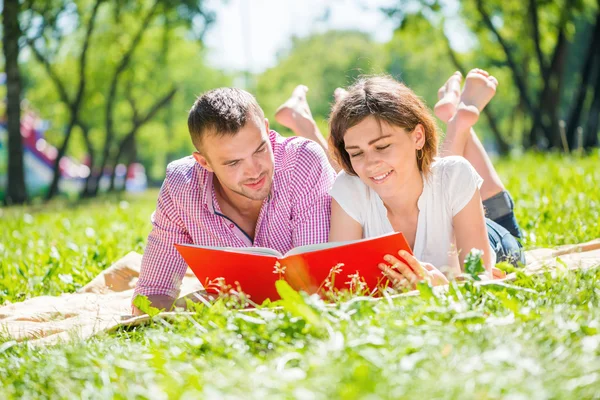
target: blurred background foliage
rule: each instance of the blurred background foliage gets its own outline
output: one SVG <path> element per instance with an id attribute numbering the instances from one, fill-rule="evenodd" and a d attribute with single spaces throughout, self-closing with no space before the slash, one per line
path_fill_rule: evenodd
<path id="1" fill-rule="evenodd" d="M 261 72 L 215 68 L 208 60 L 204 38 L 218 17 L 203 0 L 147 0 L 127 1 L 105 0 L 25 0 L 4 3 L 3 14 L 16 6 L 19 30 L 3 25 L 3 46 L 18 42 L 18 69 L 21 81 L 19 96 L 27 106 L 50 124 L 45 137 L 62 154 L 89 165 L 91 172 L 80 192 L 84 196 L 96 196 L 100 177 L 118 163 L 142 163 L 153 185 L 161 183 L 167 162 L 190 154 L 193 148 L 187 134 L 186 114 L 198 94 L 215 87 L 237 85 L 255 93 L 275 129 L 286 135 L 290 133 L 273 121 L 273 113 L 299 83 L 309 86 L 308 99 L 314 116 L 325 135 L 334 88 L 351 84 L 358 75 L 387 73 L 405 82 L 432 107 L 439 87 L 456 69 L 465 73 L 474 66 L 487 69 L 502 82 L 477 129 L 488 149 L 501 155 L 527 150 L 564 152 L 598 147 L 598 115 L 600 111 L 600 16 L 598 0 L 468 0 L 462 1 L 400 0 L 378 10 L 396 27 L 389 42 L 376 41 L 358 25 L 356 30 L 322 30 L 290 39 L 289 45 L 278 53 L 276 64 Z M 1 86 L 1 95 L 11 101 L 10 53 L 4 52 L 8 84 Z M 48 197 L 56 195 L 58 184 L 57 161 L 53 184 Z M 458 42 L 448 39 L 453 31 L 460 31 Z M 12 163 L 4 169 L 10 174 Z"/>

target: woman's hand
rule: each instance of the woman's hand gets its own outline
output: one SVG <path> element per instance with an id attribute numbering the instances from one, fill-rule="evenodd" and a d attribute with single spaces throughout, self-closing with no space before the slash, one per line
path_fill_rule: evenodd
<path id="1" fill-rule="evenodd" d="M 377 266 L 392 283 L 395 289 L 416 289 L 416 284 L 420 281 L 426 281 L 434 286 L 448 284 L 449 282 L 445 275 L 432 265 L 427 263 L 421 263 L 411 254 L 403 250 L 398 253 L 406 262 L 406 263 L 392 255 L 388 255 L 384 256 L 384 260 L 390 264 L 381 263 Z"/>

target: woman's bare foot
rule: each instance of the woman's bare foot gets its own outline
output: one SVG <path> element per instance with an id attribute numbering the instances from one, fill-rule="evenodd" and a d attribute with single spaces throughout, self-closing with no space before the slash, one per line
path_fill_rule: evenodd
<path id="1" fill-rule="evenodd" d="M 333 163 L 328 152 L 328 145 L 312 115 L 306 97 L 308 89 L 305 85 L 298 85 L 294 90 L 291 97 L 278 108 L 275 114 L 275 120 L 282 125 L 290 129 L 296 135 L 316 142 L 325 150 L 332 165 L 339 172 L 339 167 Z"/>
<path id="2" fill-rule="evenodd" d="M 434 114 L 442 121 L 446 123 L 454 116 L 461 96 L 461 90 L 462 74 L 458 71 L 454 73 L 438 91 L 438 98 L 439 100 L 434 107 Z"/>
<path id="3" fill-rule="evenodd" d="M 314 122 L 309 106 L 306 99 L 306 95 L 308 88 L 304 85 L 298 85 L 292 93 L 291 97 L 278 108 L 275 114 L 275 120 L 282 125 L 290 129 L 296 133 L 301 133 L 307 122 Z"/>
<path id="4" fill-rule="evenodd" d="M 469 128 L 473 126 L 477 121 L 481 112 L 489 102 L 495 94 L 498 83 L 497 79 L 484 70 L 478 69 L 473 69 L 468 74 L 466 78 L 464 87 L 460 97 L 460 102 L 457 108 L 456 116 L 454 118 L 460 121 L 460 125 Z"/>
<path id="5" fill-rule="evenodd" d="M 344 89 L 339 87 L 335 89 L 334 94 L 334 102 L 337 103 L 347 96 L 348 92 Z"/>

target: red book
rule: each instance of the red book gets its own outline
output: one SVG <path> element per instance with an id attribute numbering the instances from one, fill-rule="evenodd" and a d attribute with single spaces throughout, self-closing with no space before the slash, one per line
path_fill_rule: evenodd
<path id="1" fill-rule="evenodd" d="M 253 302 L 260 304 L 267 299 L 274 301 L 280 298 L 274 286 L 277 279 L 285 279 L 295 290 L 303 290 L 310 294 L 319 292 L 332 272 L 332 267 L 339 271 L 335 276 L 333 287 L 337 289 L 350 289 L 351 276 L 357 274 L 371 291 L 379 286 L 388 284 L 377 265 L 383 261 L 384 254 L 392 254 L 399 258 L 398 254 L 399 250 L 405 250 L 413 254 L 402 232 L 349 242 L 336 242 L 296 247 L 284 255 L 272 249 L 256 247 L 239 248 L 227 247 L 209 247 L 186 244 L 174 244 L 188 265 L 209 293 L 217 292 L 215 285 L 219 278 L 223 278 L 226 284 L 237 290 L 238 286 Z"/>

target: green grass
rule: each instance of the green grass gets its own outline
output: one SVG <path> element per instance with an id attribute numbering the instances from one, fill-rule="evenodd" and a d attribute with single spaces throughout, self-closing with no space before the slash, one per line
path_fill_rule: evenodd
<path id="1" fill-rule="evenodd" d="M 305 299 L 309 311 L 291 300 L 284 301 L 284 311 L 261 310 L 248 314 L 215 305 L 172 323 L 155 322 L 150 326 L 37 350 L 0 339 L 0 398 L 255 398 L 600 398 L 600 268 L 582 272 L 557 272 L 534 278 L 520 276 L 513 286 L 453 286 L 449 293 L 379 301 L 358 300 L 328 308 L 315 298 Z M 73 291 L 130 250 L 142 251 L 150 225 L 148 220 L 155 203 L 156 191 L 140 197 L 97 201 L 75 205 L 61 202 L 39 207 L 0 209 L 0 301 L 19 301 L 32 296 Z M 600 158 L 597 154 L 584 158 L 532 155 L 499 161 L 498 169 L 517 203 L 517 216 L 526 234 L 526 248 L 586 241 L 600 236 L 599 207 Z"/>

